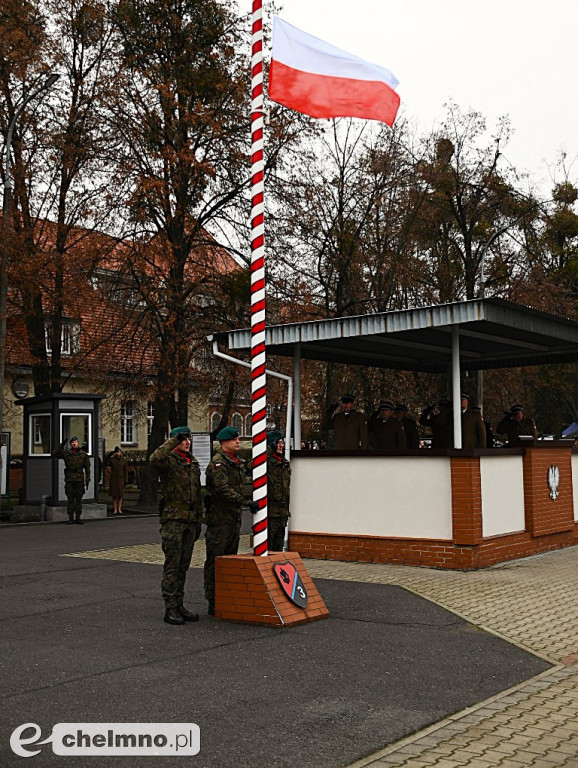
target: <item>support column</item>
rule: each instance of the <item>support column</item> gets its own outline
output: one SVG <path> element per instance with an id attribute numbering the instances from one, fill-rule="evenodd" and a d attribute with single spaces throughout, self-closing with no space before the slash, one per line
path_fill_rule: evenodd
<path id="1" fill-rule="evenodd" d="M 294 433 L 294 450 L 300 450 L 301 446 L 301 344 L 297 342 L 294 346 Z"/>
<path id="2" fill-rule="evenodd" d="M 459 335 L 459 326 L 455 324 L 452 328 L 452 388 L 453 416 L 454 446 L 457 450 L 462 448 L 461 411 L 461 407 L 460 360 Z"/>

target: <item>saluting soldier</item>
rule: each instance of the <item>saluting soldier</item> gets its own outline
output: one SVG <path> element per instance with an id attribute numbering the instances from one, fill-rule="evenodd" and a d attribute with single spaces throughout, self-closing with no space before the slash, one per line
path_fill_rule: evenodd
<path id="1" fill-rule="evenodd" d="M 172 625 L 182 625 L 186 622 L 198 621 L 199 616 L 184 607 L 184 591 L 187 572 L 189 568 L 195 543 L 200 535 L 203 516 L 199 463 L 190 451 L 191 443 L 191 430 L 186 425 L 172 429 L 168 438 L 150 457 L 151 464 L 159 471 L 162 493 L 160 513 L 162 548 L 165 556 L 161 586 L 165 607 L 164 621 Z"/>
<path id="2" fill-rule="evenodd" d="M 407 416 L 407 408 L 404 404 L 399 404 L 394 407 L 393 413 L 393 417 L 400 421 L 403 427 L 405 433 L 408 449 L 419 449 L 419 436 L 416 423 L 414 419 Z"/>
<path id="3" fill-rule="evenodd" d="M 334 431 L 334 449 L 339 450 L 356 450 L 368 448 L 368 431 L 366 419 L 361 413 L 354 409 L 354 396 L 347 394 L 341 398 L 341 412 L 336 413 L 338 405 L 337 403 L 331 406 L 330 410 L 331 414 L 331 421 L 330 426 Z"/>
<path id="4" fill-rule="evenodd" d="M 371 447 L 375 449 L 405 450 L 407 446 L 407 439 L 402 425 L 400 421 L 392 417 L 394 406 L 390 401 L 382 400 L 379 404 L 378 409 L 371 417 L 368 424 L 369 439 Z"/>
<path id="5" fill-rule="evenodd" d="M 86 452 L 79 447 L 79 442 L 77 436 L 71 436 L 69 443 L 70 447 L 65 449 L 66 439 L 52 452 L 54 456 L 64 461 L 65 492 L 68 500 L 67 509 L 69 519 L 67 524 L 84 524 L 81 518 L 82 512 L 82 501 L 85 490 L 90 485 L 91 473 L 90 461 Z"/>
<path id="6" fill-rule="evenodd" d="M 520 436 L 530 435 L 537 439 L 537 429 L 534 420 L 524 415 L 524 407 L 520 404 L 511 406 L 510 410 L 504 413 L 504 417 L 497 426 L 496 431 L 500 434 L 506 434 L 508 444 L 514 443 L 519 440 Z"/>
<path id="7" fill-rule="evenodd" d="M 268 434 L 267 464 L 267 491 L 268 513 L 268 550 L 273 551 L 282 551 L 284 542 L 284 536 L 287 523 L 290 516 L 290 486 L 291 470 L 289 461 L 284 456 L 285 443 L 283 437 L 279 431 L 274 431 Z"/>
<path id="8" fill-rule="evenodd" d="M 206 560 L 204 566 L 204 580 L 205 596 L 208 602 L 208 614 L 215 615 L 215 559 L 219 556 L 237 554 L 239 543 L 242 514 L 242 506 L 249 506 L 252 513 L 257 512 L 258 503 L 251 501 L 252 488 L 245 461 L 238 456 L 240 445 L 239 430 L 233 427 L 225 427 L 216 435 L 220 445 L 206 469 L 207 512 L 206 547 Z"/>
<path id="9" fill-rule="evenodd" d="M 482 448 L 486 448 L 486 428 L 479 409 L 474 409 L 469 407 L 469 395 L 461 393 L 461 412 L 462 434 L 462 448 L 466 449 Z"/>
<path id="10" fill-rule="evenodd" d="M 454 448 L 452 404 L 450 400 L 443 399 L 437 402 L 437 407 L 434 405 L 427 406 L 422 412 L 420 416 L 419 423 L 423 426 L 431 427 L 432 437 L 432 448 L 448 450 Z"/>

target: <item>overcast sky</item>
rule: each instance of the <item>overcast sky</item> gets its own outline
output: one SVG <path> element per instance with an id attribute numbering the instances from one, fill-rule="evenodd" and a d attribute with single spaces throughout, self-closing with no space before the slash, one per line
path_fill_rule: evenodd
<path id="1" fill-rule="evenodd" d="M 509 145 L 502 148 L 505 162 L 511 162 L 518 170 L 527 172 L 546 194 L 550 189 L 550 176 L 560 151 L 566 151 L 572 169 L 571 178 L 578 181 L 578 90 L 576 82 L 578 59 L 576 40 L 578 33 L 578 0 L 486 0 L 480 3 L 456 0 L 280 0 L 283 4 L 279 17 L 307 32 L 391 70 L 401 83 L 398 88 L 404 113 L 423 130 L 429 130 L 443 119 L 445 103 L 452 98 L 462 109 L 475 109 L 486 117 L 490 132 L 500 115 L 508 114 L 515 132 Z"/>

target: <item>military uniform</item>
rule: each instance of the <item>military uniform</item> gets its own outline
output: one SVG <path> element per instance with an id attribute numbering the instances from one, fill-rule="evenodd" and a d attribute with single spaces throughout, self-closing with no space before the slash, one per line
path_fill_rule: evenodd
<path id="1" fill-rule="evenodd" d="M 534 420 L 528 417 L 525 417 L 519 420 L 514 417 L 514 411 L 507 413 L 497 426 L 496 431 L 500 434 L 506 434 L 509 445 L 518 441 L 521 435 L 530 435 L 537 439 L 537 429 Z M 522 410 L 520 407 L 518 410 Z"/>
<path id="2" fill-rule="evenodd" d="M 125 484 L 128 482 L 128 462 L 123 456 L 113 453 L 109 460 L 110 473 L 109 482 L 109 494 L 114 498 L 122 498 Z"/>
<path id="3" fill-rule="evenodd" d="M 382 419 L 378 411 L 369 420 L 368 427 L 370 444 L 373 449 L 382 449 L 405 450 L 407 447 L 407 439 L 401 422 L 391 416 L 386 420 Z"/>
<path id="4" fill-rule="evenodd" d="M 462 448 L 469 449 L 486 448 L 486 428 L 480 412 L 468 409 L 462 413 L 461 417 L 462 429 Z"/>
<path id="5" fill-rule="evenodd" d="M 404 417 L 401 422 L 406 436 L 407 446 L 408 449 L 419 449 L 419 436 L 416 423 L 414 419 L 408 417 Z"/>
<path id="6" fill-rule="evenodd" d="M 65 492 L 68 500 L 67 509 L 70 523 L 75 522 L 81 524 L 82 506 L 82 500 L 86 487 L 90 484 L 91 474 L 90 460 L 86 452 L 79 448 L 75 449 L 64 447 L 67 441 L 65 440 L 52 452 L 55 457 L 64 461 Z"/>
<path id="7" fill-rule="evenodd" d="M 353 409 L 349 413 L 343 412 L 337 414 L 333 416 L 331 424 L 334 431 L 334 449 L 339 450 L 355 450 L 368 448 L 368 432 L 367 423 L 363 414 Z"/>
<path id="8" fill-rule="evenodd" d="M 283 547 L 285 530 L 290 513 L 289 509 L 290 495 L 290 484 L 291 470 L 289 462 L 285 457 L 274 452 L 270 446 L 267 451 L 268 535 L 268 549 L 272 551 L 282 551 Z"/>
<path id="9" fill-rule="evenodd" d="M 439 405 L 441 411 L 437 414 L 432 413 L 434 406 L 429 406 L 423 410 L 420 416 L 419 423 L 423 426 L 431 427 L 432 437 L 432 449 L 444 449 L 446 450 L 454 448 L 453 425 L 453 417 L 451 409 L 451 404 L 445 405 Z"/>
<path id="10" fill-rule="evenodd" d="M 206 486 L 208 498 L 206 541 L 206 560 L 204 566 L 204 586 L 210 612 L 214 612 L 215 576 L 215 560 L 217 556 L 237 554 L 238 550 L 243 505 L 247 505 L 251 498 L 252 488 L 245 461 L 224 451 L 221 445 L 215 453 L 206 470 Z"/>
<path id="11" fill-rule="evenodd" d="M 199 464 L 193 455 L 188 451 L 177 450 L 182 440 L 175 435 L 163 443 L 150 457 L 150 462 L 159 472 L 162 491 L 161 513 L 160 515 L 162 547 L 165 557 L 161 586 L 162 593 L 167 612 L 175 610 L 184 617 L 188 613 L 183 607 L 185 580 L 192 556 L 195 541 L 199 538 L 203 516 Z"/>

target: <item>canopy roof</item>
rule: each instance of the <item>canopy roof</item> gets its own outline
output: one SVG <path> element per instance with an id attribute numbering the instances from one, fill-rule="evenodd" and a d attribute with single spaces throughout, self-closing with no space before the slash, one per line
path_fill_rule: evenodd
<path id="1" fill-rule="evenodd" d="M 267 354 L 293 357 L 298 343 L 303 358 L 374 367 L 433 372 L 446 372 L 452 360 L 452 328 L 459 327 L 460 367 L 465 370 L 490 369 L 578 361 L 578 322 L 495 298 L 490 298 L 374 314 L 271 326 L 266 329 Z M 232 351 L 250 350 L 251 342 L 250 328 L 218 334 L 214 336 Z"/>

